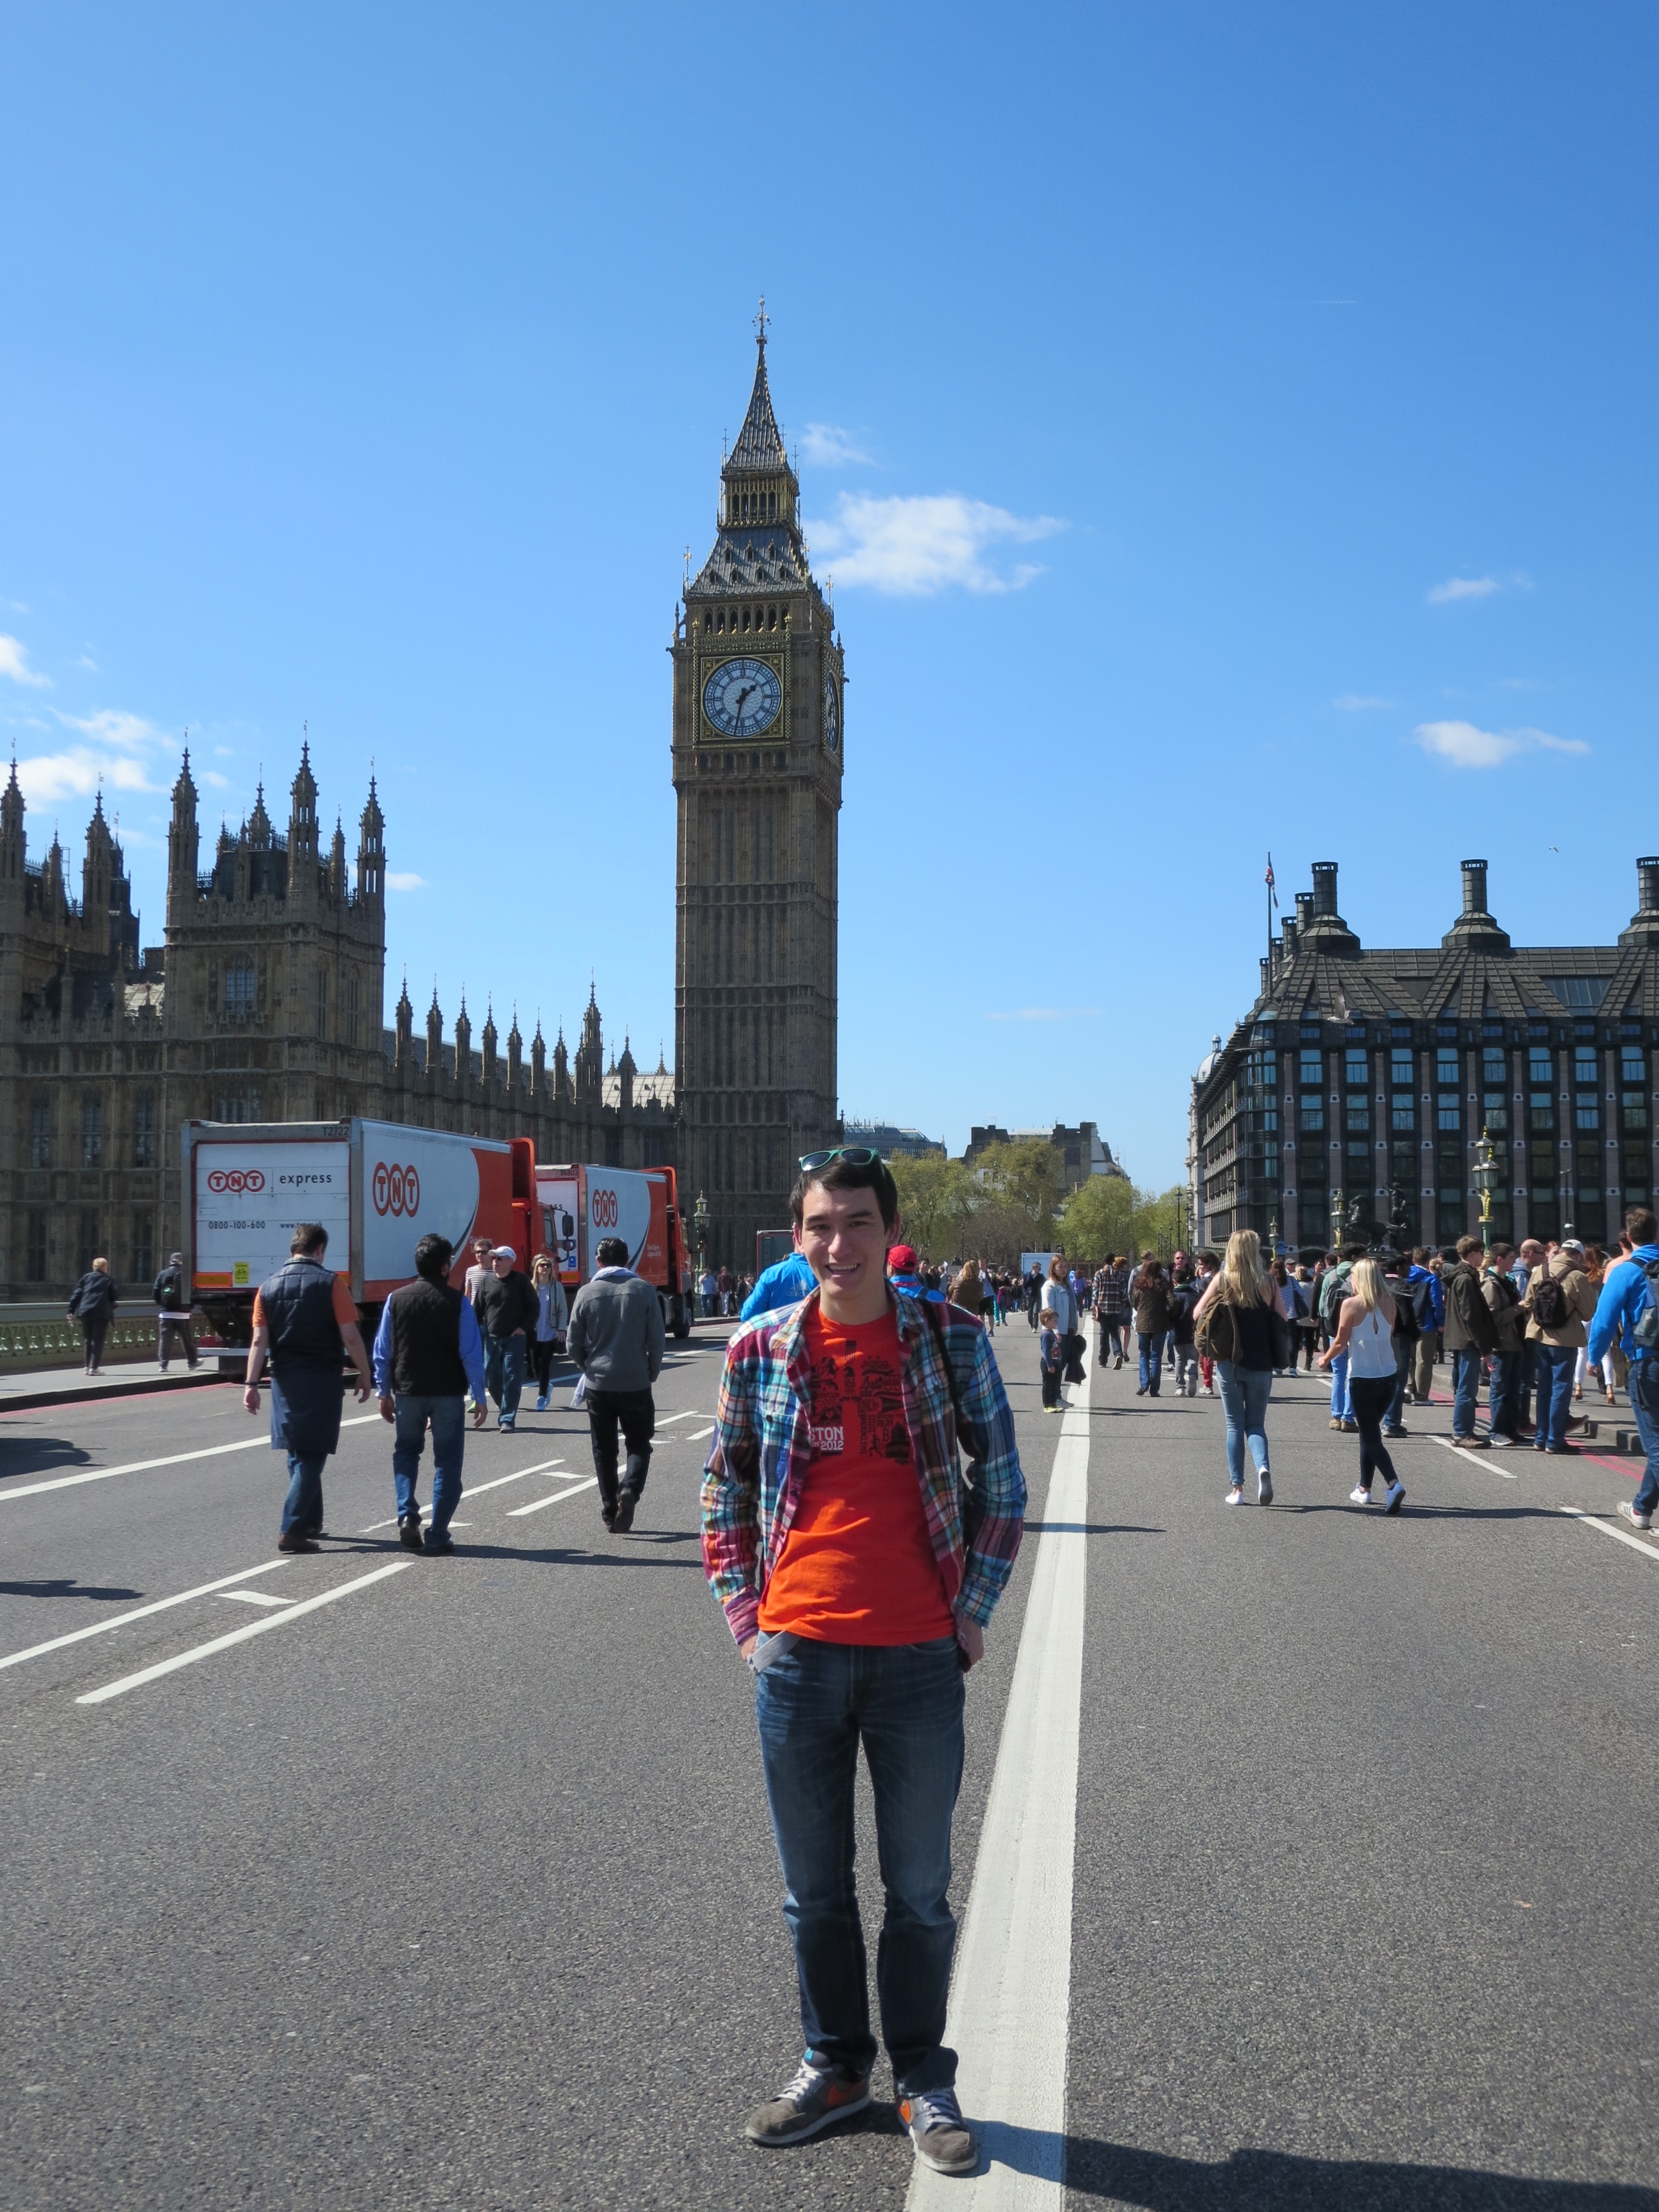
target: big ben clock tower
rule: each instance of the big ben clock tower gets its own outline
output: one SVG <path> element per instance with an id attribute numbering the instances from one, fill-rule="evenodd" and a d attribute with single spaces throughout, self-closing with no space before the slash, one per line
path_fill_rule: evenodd
<path id="1" fill-rule="evenodd" d="M 811 574 L 800 528 L 798 481 L 784 451 L 768 386 L 763 302 L 754 385 L 741 431 L 723 466 L 715 544 L 686 593 L 673 644 L 673 780 L 678 799 L 676 1060 L 683 1204 L 705 1194 L 710 1218 L 708 1258 L 737 1272 L 754 1267 L 757 1231 L 785 1228 L 799 1155 L 836 1141 L 838 823 L 843 758 L 843 661 L 831 609 Z"/>

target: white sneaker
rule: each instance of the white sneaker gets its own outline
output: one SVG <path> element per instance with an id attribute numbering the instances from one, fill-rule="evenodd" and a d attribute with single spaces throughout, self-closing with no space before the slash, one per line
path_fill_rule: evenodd
<path id="1" fill-rule="evenodd" d="M 1241 1504 L 1243 1500 L 1243 1492 L 1242 1486 L 1237 1486 L 1231 1488 L 1224 1499 L 1224 1503 L 1229 1505 Z"/>
<path id="2" fill-rule="evenodd" d="M 1367 1489 L 1358 1486 L 1350 1493 L 1350 1502 L 1364 1506 L 1369 1506 L 1371 1502 L 1370 1492 Z"/>
<path id="3" fill-rule="evenodd" d="M 1405 1495 L 1403 1485 L 1397 1480 L 1388 1486 L 1384 1510 L 1390 1515 L 1398 1514 L 1403 1503 Z"/>

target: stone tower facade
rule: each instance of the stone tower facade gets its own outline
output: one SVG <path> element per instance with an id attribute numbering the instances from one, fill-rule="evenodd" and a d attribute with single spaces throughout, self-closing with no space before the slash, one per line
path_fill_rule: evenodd
<path id="1" fill-rule="evenodd" d="M 683 1202 L 707 1197 L 710 1263 L 753 1268 L 756 1231 L 784 1227 L 799 1154 L 836 1141 L 838 830 L 844 749 L 843 657 L 830 606 L 811 573 L 800 525 L 798 481 L 786 453 L 769 389 L 763 314 L 753 388 L 742 429 L 723 466 L 715 545 L 687 591 L 673 641 L 672 775 L 678 800 L 676 1063 Z"/>

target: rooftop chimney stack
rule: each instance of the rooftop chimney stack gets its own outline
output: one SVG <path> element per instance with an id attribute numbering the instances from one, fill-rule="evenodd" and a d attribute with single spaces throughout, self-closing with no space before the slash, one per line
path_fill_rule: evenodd
<path id="1" fill-rule="evenodd" d="M 1620 946 L 1659 943 L 1659 856 L 1647 856 L 1638 859 L 1638 908 L 1628 928 L 1620 937 Z"/>
<path id="2" fill-rule="evenodd" d="M 1297 949 L 1298 921 L 1286 915 L 1282 921 L 1282 939 L 1283 957 L 1287 963 L 1294 959 Z"/>
<path id="3" fill-rule="evenodd" d="M 1299 929 L 1305 929 L 1313 915 L 1314 908 L 1313 896 L 1311 892 L 1297 893 L 1295 898 L 1297 923 Z"/>
<path id="4" fill-rule="evenodd" d="M 1336 917 L 1339 911 L 1337 899 L 1337 881 L 1338 864 L 1333 861 L 1313 864 L 1312 873 L 1314 881 L 1313 904 L 1315 914 L 1322 916 Z"/>
<path id="5" fill-rule="evenodd" d="M 1462 888 L 1462 911 L 1465 915 L 1484 915 L 1488 912 L 1486 884 L 1487 864 L 1485 860 L 1465 860 L 1461 863 Z"/>

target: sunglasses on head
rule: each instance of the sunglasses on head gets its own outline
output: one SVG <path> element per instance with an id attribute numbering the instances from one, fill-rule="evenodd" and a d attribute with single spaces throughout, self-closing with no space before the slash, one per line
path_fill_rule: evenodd
<path id="1" fill-rule="evenodd" d="M 801 1170 L 809 1172 L 822 1169 L 838 1158 L 853 1166 L 868 1165 L 879 1162 L 881 1156 L 878 1151 L 866 1146 L 852 1146 L 813 1152 L 799 1157 L 798 1165 Z"/>

